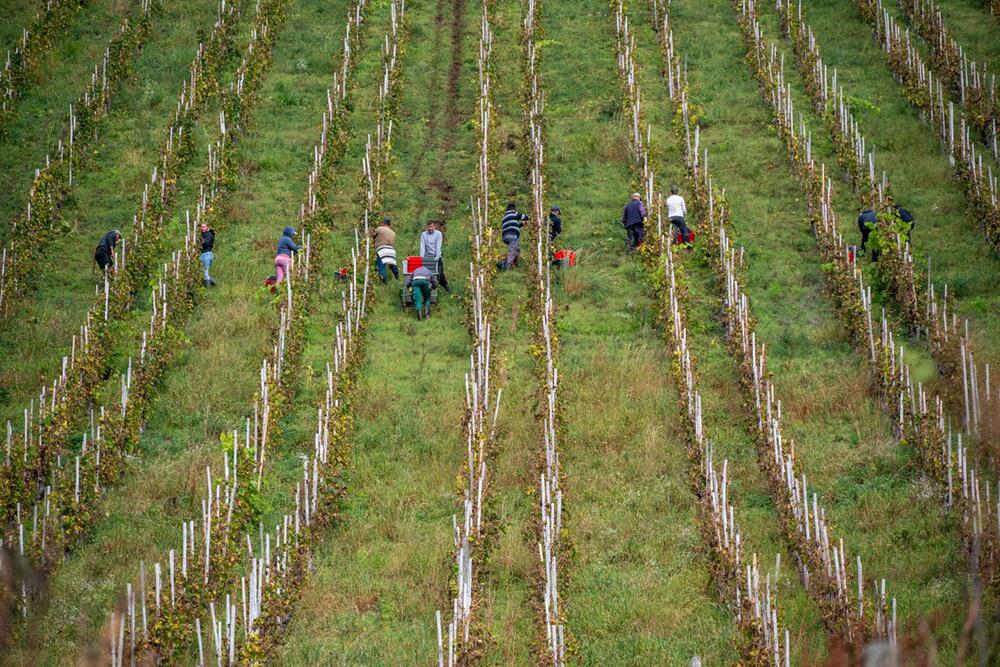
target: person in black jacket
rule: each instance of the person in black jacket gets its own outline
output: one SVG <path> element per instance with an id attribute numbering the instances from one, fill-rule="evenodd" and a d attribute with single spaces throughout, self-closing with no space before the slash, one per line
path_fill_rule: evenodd
<path id="1" fill-rule="evenodd" d="M 895 210 L 897 215 L 902 221 L 908 225 L 907 230 L 907 238 L 911 240 L 913 231 L 915 224 L 915 218 L 907 209 L 902 206 L 896 205 Z"/>
<path id="2" fill-rule="evenodd" d="M 119 230 L 115 229 L 105 234 L 101 239 L 95 250 L 95 261 L 102 272 L 109 271 L 114 273 L 114 252 L 117 241 L 121 239 L 121 234 Z"/>
<path id="3" fill-rule="evenodd" d="M 644 231 L 644 222 L 647 218 L 647 214 L 639 193 L 633 193 L 631 199 L 624 209 L 621 221 L 626 230 L 628 245 L 631 250 L 637 249 L 643 242 L 645 234 Z"/>
<path id="4" fill-rule="evenodd" d="M 210 277 L 210 270 L 214 257 L 213 249 L 214 249 L 215 234 L 208 224 L 203 222 L 200 226 L 201 236 L 201 249 L 200 260 L 203 266 L 204 282 L 205 287 L 214 286 L 216 285 L 215 281 Z"/>
<path id="5" fill-rule="evenodd" d="M 554 205 L 550 210 L 549 216 L 550 226 L 550 241 L 554 242 L 557 237 L 562 233 L 562 224 L 560 207 Z"/>
<path id="6" fill-rule="evenodd" d="M 865 208 L 859 215 L 857 220 L 859 229 L 861 233 L 862 237 L 860 248 L 861 253 L 863 254 L 871 232 L 877 223 L 877 216 L 874 210 L 870 208 Z M 877 260 L 878 251 L 873 250 L 872 255 L 873 261 Z"/>

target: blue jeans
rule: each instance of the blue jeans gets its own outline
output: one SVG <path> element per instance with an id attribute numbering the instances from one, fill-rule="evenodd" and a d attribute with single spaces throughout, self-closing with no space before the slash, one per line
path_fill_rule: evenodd
<path id="1" fill-rule="evenodd" d="M 386 265 L 380 257 L 376 257 L 376 268 L 383 284 L 387 281 L 387 272 Z M 388 266 L 392 271 L 397 281 L 399 278 L 398 267 L 394 264 L 389 264 Z"/>
<path id="2" fill-rule="evenodd" d="M 211 280 L 209 272 L 214 258 L 213 252 L 209 251 L 201 253 L 200 260 L 203 266 L 204 280 L 209 281 Z"/>

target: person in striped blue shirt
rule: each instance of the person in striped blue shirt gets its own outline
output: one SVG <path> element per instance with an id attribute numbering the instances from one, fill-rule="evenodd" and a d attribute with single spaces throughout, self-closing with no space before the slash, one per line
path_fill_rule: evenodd
<path id="1" fill-rule="evenodd" d="M 528 216 L 517 212 L 515 203 L 508 203 L 506 211 L 501 221 L 501 236 L 502 240 L 507 246 L 508 251 L 506 259 L 501 263 L 500 268 L 504 270 L 510 270 L 516 265 L 520 252 L 520 247 L 519 243 L 521 231 L 524 222 L 528 220 Z"/>

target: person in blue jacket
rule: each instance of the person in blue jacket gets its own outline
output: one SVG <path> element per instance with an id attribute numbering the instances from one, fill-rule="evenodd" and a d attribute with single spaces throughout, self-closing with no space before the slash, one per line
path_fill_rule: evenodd
<path id="1" fill-rule="evenodd" d="M 289 272 L 291 267 L 292 255 L 302 249 L 299 245 L 295 243 L 294 238 L 296 231 L 292 226 L 286 226 L 283 231 L 283 235 L 279 240 L 277 244 L 277 254 L 274 262 L 276 273 L 277 283 L 281 283 Z"/>

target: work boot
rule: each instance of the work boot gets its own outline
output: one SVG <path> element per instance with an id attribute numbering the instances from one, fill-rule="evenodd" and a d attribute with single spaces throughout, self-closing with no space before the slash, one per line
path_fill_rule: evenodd
<path id="1" fill-rule="evenodd" d="M 424 319 L 428 319 L 430 315 L 430 304 L 426 304 L 424 308 Z"/>
<path id="2" fill-rule="evenodd" d="M 208 279 L 204 279 L 203 283 L 206 288 L 210 287 L 211 283 L 212 282 Z"/>
<path id="3" fill-rule="evenodd" d="M 215 287 L 216 285 L 216 283 L 213 278 L 212 280 L 210 277 L 209 282 L 209 283 L 211 287 Z"/>

